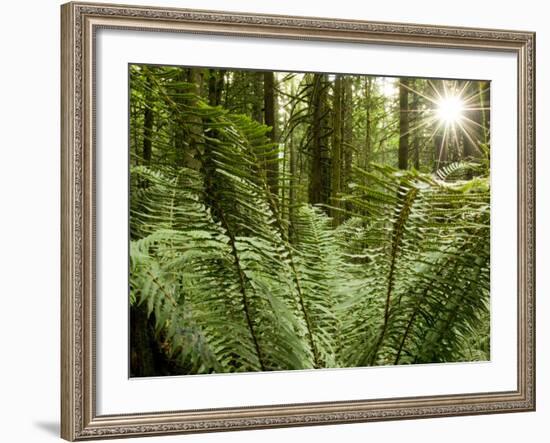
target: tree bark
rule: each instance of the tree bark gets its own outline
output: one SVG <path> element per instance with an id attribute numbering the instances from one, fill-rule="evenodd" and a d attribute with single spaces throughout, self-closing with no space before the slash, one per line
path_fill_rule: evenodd
<path id="1" fill-rule="evenodd" d="M 352 76 L 345 76 L 343 79 L 343 99 L 342 122 L 342 128 L 343 132 L 342 139 L 342 153 L 343 169 L 341 179 L 341 189 L 346 190 L 348 185 L 351 181 L 352 176 L 353 154 L 353 101 Z M 352 204 L 349 202 L 345 205 L 348 210 L 352 210 Z"/>
<path id="2" fill-rule="evenodd" d="M 254 72 L 252 75 L 252 89 L 253 93 L 252 106 L 252 118 L 256 121 L 260 123 L 264 123 L 264 117 L 263 113 L 264 103 L 265 98 L 264 95 L 264 74 L 261 72 Z"/>
<path id="3" fill-rule="evenodd" d="M 464 114 L 466 118 L 464 125 L 466 133 L 463 134 L 464 142 L 463 157 L 466 159 L 473 159 L 481 157 L 482 151 L 479 145 L 482 141 L 483 137 L 482 124 L 483 126 L 483 115 L 480 104 L 482 100 L 479 82 L 473 81 L 469 83 L 466 92 L 466 110 Z"/>
<path id="4" fill-rule="evenodd" d="M 408 94 L 408 86 L 409 80 L 401 77 L 399 87 L 399 128 L 400 135 L 399 139 L 398 162 L 399 169 L 408 169 L 409 143 L 409 117 Z"/>
<path id="5" fill-rule="evenodd" d="M 145 164 L 149 164 L 151 160 L 152 156 L 152 139 L 154 119 L 153 109 L 151 108 L 152 104 L 151 90 L 153 86 L 149 76 L 146 76 L 146 83 L 147 87 L 146 94 L 146 104 L 144 112 L 143 144 L 143 160 Z"/>
<path id="6" fill-rule="evenodd" d="M 485 145 L 489 145 L 490 133 L 490 114 L 489 110 L 490 106 L 490 82 L 486 81 L 479 81 L 479 104 L 481 109 L 482 123 L 482 141 Z"/>
<path id="7" fill-rule="evenodd" d="M 224 82 L 225 70 L 208 69 L 208 102 L 210 106 L 217 106 L 221 104 L 221 95 L 223 90 Z"/>
<path id="8" fill-rule="evenodd" d="M 296 174 L 297 176 L 297 154 L 296 149 L 294 145 L 294 141 L 293 134 L 290 134 L 289 139 L 289 171 L 290 175 L 289 180 L 289 199 L 288 203 L 289 225 L 289 239 L 293 242 L 293 225 L 296 221 L 296 211 L 297 197 L 296 188 L 298 184 Z"/>
<path id="9" fill-rule="evenodd" d="M 312 131 L 313 131 L 312 150 L 309 188 L 309 202 L 312 204 L 321 203 L 321 189 L 322 185 L 321 170 L 322 166 L 321 162 L 322 150 L 322 138 L 321 134 L 322 130 L 321 121 L 321 97 L 320 90 L 322 86 L 321 74 L 313 74 L 313 80 L 312 97 L 311 104 L 313 111 Z"/>
<path id="10" fill-rule="evenodd" d="M 326 111 L 326 87 L 324 74 L 313 74 L 311 97 L 312 117 L 312 143 L 310 167 L 309 196 L 309 202 L 312 204 L 327 203 L 326 182 L 324 179 L 327 176 L 323 162 L 326 149 L 326 129 L 325 125 Z"/>
<path id="11" fill-rule="evenodd" d="M 443 134 L 439 131 L 434 137 L 435 158 L 434 165 L 434 170 L 440 169 L 441 167 L 446 165 L 448 161 L 447 150 L 444 144 Z"/>
<path id="12" fill-rule="evenodd" d="M 413 120 L 414 134 L 411 134 L 412 141 L 413 161 L 414 167 L 416 170 L 420 170 L 420 140 L 419 127 L 421 120 L 421 114 L 419 111 L 419 93 L 413 93 L 412 96 L 411 110 L 413 111 L 414 118 Z M 416 84 L 412 86 L 416 90 L 419 84 Z"/>
<path id="13" fill-rule="evenodd" d="M 331 203 L 334 209 L 331 209 L 331 214 L 334 224 L 338 226 L 340 213 L 338 209 L 340 205 L 336 198 L 341 189 L 341 168 L 342 146 L 342 79 L 340 75 L 336 75 L 334 83 L 333 104 L 333 116 L 332 149 L 331 176 L 331 195 L 332 199 Z"/>
<path id="14" fill-rule="evenodd" d="M 186 137 L 188 143 L 187 150 L 183 143 L 182 144 L 183 155 L 182 162 L 183 166 L 195 170 L 199 170 L 201 166 L 198 153 L 200 143 L 200 139 L 202 135 L 202 121 L 200 116 L 195 116 L 189 115 L 189 122 L 188 133 L 183 135 Z M 201 70 L 198 68 L 189 68 L 187 71 L 187 82 L 192 86 L 191 91 L 196 97 L 187 100 L 186 105 L 191 107 L 196 106 L 198 97 L 200 97 L 202 80 Z"/>
<path id="15" fill-rule="evenodd" d="M 276 110 L 275 83 L 275 74 L 271 71 L 266 71 L 264 74 L 264 112 L 265 124 L 271 128 L 269 135 L 270 140 L 274 143 L 277 143 Z M 270 190 L 274 195 L 278 195 L 279 162 L 278 159 L 278 149 L 274 148 L 272 153 L 268 156 L 267 173 L 267 179 Z"/>
<path id="16" fill-rule="evenodd" d="M 370 168 L 370 163 L 372 160 L 372 129 L 373 131 L 372 122 L 372 77 L 366 77 L 364 86 L 365 90 L 365 103 L 366 111 L 365 134 L 364 166 L 363 164 L 364 169 L 368 171 Z"/>

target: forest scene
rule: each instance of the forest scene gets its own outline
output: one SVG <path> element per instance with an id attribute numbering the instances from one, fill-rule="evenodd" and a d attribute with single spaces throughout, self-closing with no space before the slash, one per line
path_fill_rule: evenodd
<path id="1" fill-rule="evenodd" d="M 135 377 L 484 361 L 490 360 L 490 82 L 479 80 L 404 78 L 346 74 L 283 72 L 130 64 L 129 69 L 129 176 L 130 234 L 129 243 L 130 377 Z"/>

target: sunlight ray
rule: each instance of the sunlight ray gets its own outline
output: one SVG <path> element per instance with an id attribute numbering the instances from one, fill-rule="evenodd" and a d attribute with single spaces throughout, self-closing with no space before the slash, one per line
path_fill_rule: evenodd
<path id="1" fill-rule="evenodd" d="M 469 124 L 473 125 L 482 129 L 486 129 L 486 127 L 484 125 L 477 122 L 465 116 L 463 116 L 461 120 L 462 120 L 463 123 L 466 122 Z"/>
<path id="2" fill-rule="evenodd" d="M 452 133 L 453 137 L 457 150 L 458 151 L 460 147 L 460 142 L 458 138 L 457 130 L 456 129 L 456 125 L 453 125 L 452 129 Z"/>
<path id="3" fill-rule="evenodd" d="M 440 146 L 439 151 L 438 162 L 437 162 L 439 166 L 441 163 L 441 159 L 444 148 L 444 146 L 448 130 L 448 128 L 449 127 L 445 126 L 443 135 Z"/>
<path id="4" fill-rule="evenodd" d="M 459 123 L 458 126 L 459 128 L 462 132 L 467 138 L 470 142 L 478 151 L 479 152 L 481 152 L 481 150 L 478 145 L 479 142 L 475 141 L 472 137 L 469 132 L 463 125 Z"/>
<path id="5" fill-rule="evenodd" d="M 443 123 L 439 122 L 438 124 L 430 135 L 427 140 L 427 143 L 429 143 L 433 140 L 435 136 L 440 130 L 443 126 Z"/>
<path id="6" fill-rule="evenodd" d="M 490 90 L 490 87 L 487 87 L 468 96 L 464 98 L 464 100 L 467 104 L 468 103 L 479 97 L 483 94 Z"/>
<path id="7" fill-rule="evenodd" d="M 456 95 L 460 96 L 465 103 L 466 101 L 466 99 L 464 97 L 464 95 L 467 89 L 471 84 L 472 83 L 471 81 L 467 81 L 466 83 L 465 81 L 462 87 L 462 88 Z"/>
<path id="8" fill-rule="evenodd" d="M 466 110 L 469 111 L 483 110 L 484 111 L 490 110 L 490 107 L 467 107 Z"/>
<path id="9" fill-rule="evenodd" d="M 427 118 L 422 122 L 417 125 L 413 126 L 415 127 L 410 128 L 410 130 L 405 133 L 400 135 L 400 137 L 406 136 L 418 130 L 430 125 L 436 121 L 438 119 L 437 118 L 433 116 L 428 118 Z"/>
<path id="10" fill-rule="evenodd" d="M 441 99 L 443 97 L 440 91 L 439 90 L 431 80 L 428 80 L 427 83 L 430 87 L 432 91 L 435 95 L 435 102 L 437 99 Z"/>
<path id="11" fill-rule="evenodd" d="M 435 104 L 437 104 L 437 101 L 430 97 L 414 89 L 407 85 L 400 82 L 397 83 L 410 91 L 414 93 L 423 98 Z"/>

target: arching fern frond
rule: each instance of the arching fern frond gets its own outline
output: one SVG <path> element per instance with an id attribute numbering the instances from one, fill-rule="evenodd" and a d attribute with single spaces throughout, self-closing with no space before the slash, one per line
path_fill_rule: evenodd
<path id="1" fill-rule="evenodd" d="M 487 319 L 489 288 L 489 204 L 488 180 L 482 178 L 463 183 L 443 183 L 415 172 L 392 171 L 389 167 L 375 167 L 374 173 L 358 172 L 368 174 L 369 187 L 355 186 L 353 194 L 346 196 L 362 211 L 342 231 L 343 235 L 353 236 L 354 251 L 349 252 L 348 259 L 352 261 L 362 260 L 367 270 L 363 278 L 368 289 L 357 292 L 343 303 L 348 307 L 345 335 L 353 335 L 358 340 L 351 340 L 346 351 L 350 364 L 361 366 L 370 365 L 462 360 L 464 356 L 460 355 L 464 340 L 483 318 Z"/>
<path id="2" fill-rule="evenodd" d="M 185 235 L 214 226 L 223 235 L 226 254 L 222 266 L 226 272 L 211 272 L 227 283 L 232 280 L 232 299 L 239 299 L 239 306 L 251 339 L 258 364 L 257 368 L 247 362 L 244 370 L 268 370 L 282 368 L 295 369 L 315 366 L 311 336 L 304 314 L 297 273 L 294 267 L 289 246 L 282 233 L 288 229 L 277 218 L 271 196 L 262 174 L 258 151 L 264 147 L 258 143 L 265 141 L 266 128 L 247 119 L 228 116 L 225 112 L 198 102 L 192 112 L 201 116 L 202 129 L 196 156 L 202 165 L 199 171 L 183 168 L 166 167 L 163 174 L 169 177 L 159 188 L 159 172 L 152 173 L 146 178 L 142 177 L 144 168 L 134 170 L 133 178 L 146 184 L 136 197 L 134 206 L 139 214 L 132 226 L 136 227 L 131 236 L 137 238 L 156 229 L 170 227 Z M 193 202 L 204 202 L 203 212 L 210 218 L 196 225 L 189 218 L 190 211 L 187 205 Z M 174 237 L 163 252 L 163 257 L 177 254 L 178 236 Z M 166 96 L 167 107 L 180 109 L 180 120 L 185 121 L 189 107 L 178 108 L 176 102 Z M 216 309 L 212 309 L 204 324 L 212 330 Z M 169 263 L 175 274 L 182 272 Z M 213 261 L 219 264 L 220 257 Z"/>
<path id="3" fill-rule="evenodd" d="M 130 302 L 154 315 L 158 339 L 166 356 L 176 362 L 183 373 L 259 371 L 458 361 L 488 358 L 489 298 L 489 178 L 482 176 L 466 180 L 478 164 L 452 164 L 432 175 L 370 164 L 369 171 L 355 169 L 356 182 L 341 194 L 343 222 L 338 228 L 319 208 L 305 204 L 293 208 L 292 241 L 288 239 L 289 222 L 281 212 L 279 198 L 270 188 L 266 176 L 276 146 L 267 139 L 268 128 L 250 119 L 204 103 L 189 84 L 166 68 L 146 71 L 136 79 L 148 98 L 136 93 L 134 99 L 143 105 L 153 103 L 154 122 L 158 122 L 157 132 L 144 134 L 153 144 L 154 162 L 136 154 L 130 173 Z"/>

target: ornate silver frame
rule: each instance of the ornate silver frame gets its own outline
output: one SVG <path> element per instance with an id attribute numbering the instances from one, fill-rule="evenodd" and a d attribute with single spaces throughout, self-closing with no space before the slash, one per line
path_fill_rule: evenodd
<path id="1" fill-rule="evenodd" d="M 101 438 L 328 424 L 524 411 L 535 410 L 535 34 L 530 32 L 464 28 L 281 16 L 83 3 L 64 4 L 61 9 L 62 134 L 62 203 L 61 400 L 61 436 L 69 441 Z M 94 33 L 100 28 L 198 33 L 347 42 L 379 43 L 437 48 L 458 48 L 512 52 L 518 56 L 518 246 L 518 378 L 516 391 L 375 400 L 349 401 L 236 408 L 98 416 L 95 408 L 94 265 L 95 238 L 94 225 Z"/>

